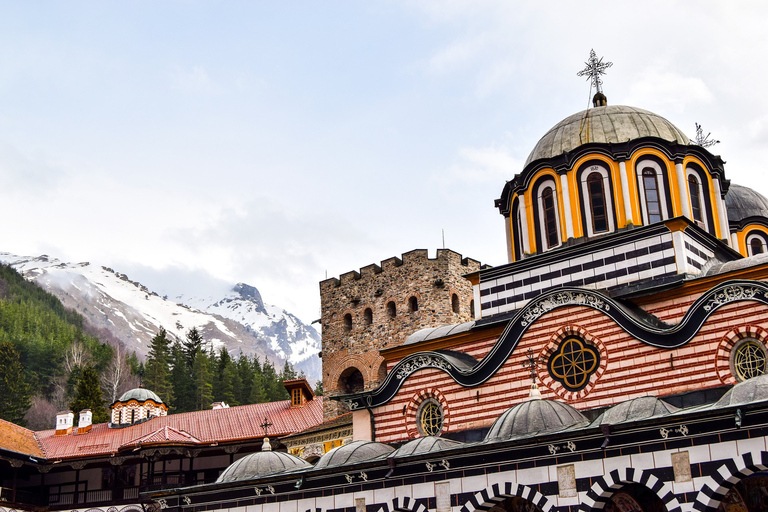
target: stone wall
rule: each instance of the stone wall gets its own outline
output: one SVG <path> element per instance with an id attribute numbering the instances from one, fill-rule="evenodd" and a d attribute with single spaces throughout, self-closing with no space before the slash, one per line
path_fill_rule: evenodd
<path id="1" fill-rule="evenodd" d="M 403 344 L 407 337 L 420 329 L 462 323 L 473 319 L 473 293 L 471 283 L 462 276 L 481 269 L 481 263 L 446 249 L 438 249 L 435 258 L 429 258 L 427 250 L 416 250 L 382 261 L 380 265 L 373 264 L 320 283 L 322 336 L 323 384 L 326 397 L 376 388 L 387 374 L 379 350 Z M 346 412 L 340 404 L 332 400 L 324 400 L 324 415 L 326 419 Z"/>

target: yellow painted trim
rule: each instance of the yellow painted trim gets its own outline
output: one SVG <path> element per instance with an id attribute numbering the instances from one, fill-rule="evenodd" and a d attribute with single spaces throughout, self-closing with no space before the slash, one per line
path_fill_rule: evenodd
<path id="1" fill-rule="evenodd" d="M 666 157 L 664 153 L 652 148 L 642 148 L 633 154 L 627 164 L 631 171 L 630 175 L 632 178 L 632 188 L 634 188 L 634 193 L 630 196 L 635 198 L 635 203 L 632 208 L 635 225 L 642 225 L 642 212 L 640 204 L 639 190 L 637 186 L 637 170 L 636 165 L 639 159 L 645 156 L 652 155 L 657 157 L 663 161 L 667 169 L 667 181 L 669 185 L 673 210 L 672 212 L 668 212 L 670 218 L 681 216 L 681 206 L 679 198 L 679 193 L 676 181 L 676 171 L 674 163 Z"/>
<path id="2" fill-rule="evenodd" d="M 569 178 L 569 185 L 575 192 L 575 199 L 571 199 L 571 209 L 575 210 L 574 219 L 578 219 L 578 227 L 579 235 L 576 234 L 576 226 L 574 226 L 574 233 L 575 237 L 582 236 L 586 236 L 583 226 L 580 207 L 581 199 L 581 191 L 580 184 L 577 179 L 577 170 L 589 160 L 597 160 L 603 162 L 606 166 L 610 175 L 613 188 L 612 192 L 612 204 L 616 221 L 616 229 L 620 229 L 626 226 L 627 222 L 624 213 L 624 205 L 619 164 L 607 156 L 600 154 L 588 154 L 578 159 L 568 172 Z M 585 211 L 588 206 L 585 204 Z"/>
<path id="3" fill-rule="evenodd" d="M 716 236 L 722 239 L 728 237 L 728 234 L 723 234 L 719 224 L 721 224 L 717 204 L 718 204 L 711 173 L 705 164 L 699 159 L 693 156 L 688 156 L 684 158 L 683 163 L 684 172 L 686 172 L 686 180 L 685 178 L 686 189 L 689 198 L 691 197 L 687 178 L 687 167 L 689 163 L 695 163 L 705 172 L 708 183 L 710 202 L 712 209 L 713 220 Z"/>
<path id="4" fill-rule="evenodd" d="M 742 230 L 736 232 L 738 244 L 738 252 L 744 256 L 744 257 L 748 257 L 749 255 L 748 249 L 746 241 L 747 235 L 752 233 L 756 231 L 759 231 L 767 235 L 768 235 L 768 228 L 762 225 L 758 224 L 747 224 Z"/>
<path id="5" fill-rule="evenodd" d="M 526 211 L 528 219 L 528 223 L 529 239 L 531 251 L 535 254 L 539 252 L 538 241 L 535 234 L 535 225 L 533 204 L 536 199 L 532 194 L 533 190 L 532 185 L 543 176 L 550 176 L 554 182 L 558 200 L 557 209 L 560 220 L 560 234 L 561 244 L 565 242 L 567 238 L 564 213 L 562 205 L 563 201 L 562 189 L 559 177 L 553 168 L 545 168 L 538 171 L 534 175 L 529 181 L 529 185 L 525 191 L 526 201 Z"/>

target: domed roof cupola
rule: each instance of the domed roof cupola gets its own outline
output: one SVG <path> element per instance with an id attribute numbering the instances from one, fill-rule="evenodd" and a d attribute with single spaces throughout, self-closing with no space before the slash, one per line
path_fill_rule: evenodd
<path id="1" fill-rule="evenodd" d="M 123 395 L 110 406 L 111 410 L 111 427 L 118 427 L 128 426 L 146 421 L 152 418 L 167 415 L 168 407 L 157 394 L 150 390 L 143 388 L 134 388 L 123 393 Z"/>
<path id="2" fill-rule="evenodd" d="M 386 444 L 370 441 L 366 441 L 358 440 L 333 449 L 322 456 L 315 465 L 315 469 L 334 467 L 368 461 L 383 457 L 393 452 L 394 448 Z"/>
<path id="3" fill-rule="evenodd" d="M 725 198 L 725 202 L 728 213 L 728 220 L 733 223 L 738 223 L 751 217 L 760 217 L 768 219 L 768 198 L 759 193 L 751 188 L 732 183 Z"/>
<path id="4" fill-rule="evenodd" d="M 236 461 L 227 468 L 219 477 L 216 481 L 218 483 L 252 480 L 281 473 L 311 468 L 311 464 L 298 457 L 282 452 L 277 452 L 269 450 L 255 453 L 246 456 Z"/>
<path id="5" fill-rule="evenodd" d="M 525 437 L 538 434 L 552 433 L 572 427 L 589 425 L 589 420 L 573 407 L 564 403 L 552 400 L 540 399 L 526 401 L 514 406 L 503 413 L 499 417 L 494 423 L 488 433 L 485 440 L 489 442 L 502 441 L 519 437 Z"/>

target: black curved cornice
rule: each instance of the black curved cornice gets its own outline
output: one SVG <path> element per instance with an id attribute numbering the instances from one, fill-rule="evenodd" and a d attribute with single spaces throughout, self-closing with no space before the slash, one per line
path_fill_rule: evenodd
<path id="1" fill-rule="evenodd" d="M 696 335 L 703 324 L 718 308 L 731 303 L 743 301 L 754 301 L 768 305 L 768 284 L 758 281 L 735 280 L 722 283 L 701 295 L 691 306 L 680 322 L 675 325 L 665 324 L 656 317 L 638 309 L 631 309 L 600 292 L 578 288 L 560 288 L 547 292 L 532 300 L 512 318 L 489 353 L 472 368 L 458 367 L 452 360 L 435 351 L 420 352 L 407 356 L 397 363 L 379 388 L 362 393 L 331 398 L 346 404 L 351 410 L 381 406 L 391 400 L 409 376 L 421 369 L 432 368 L 442 370 L 462 387 L 473 387 L 482 384 L 494 375 L 506 362 L 530 326 L 542 316 L 556 309 L 572 306 L 582 306 L 601 311 L 634 338 L 646 344 L 663 349 L 672 349 L 685 345 Z"/>
<path id="2" fill-rule="evenodd" d="M 729 182 L 725 179 L 724 168 L 725 163 L 720 156 L 712 154 L 703 147 L 693 144 L 682 144 L 655 137 L 642 137 L 621 143 L 586 143 L 569 152 L 565 152 L 555 157 L 539 159 L 530 163 L 510 181 L 506 182 L 500 198 L 495 200 L 495 205 L 503 216 L 509 216 L 510 206 L 510 200 L 513 194 L 527 189 L 530 185 L 530 181 L 537 172 L 544 168 L 551 168 L 560 173 L 570 170 L 579 159 L 590 154 L 598 154 L 603 155 L 615 161 L 621 161 L 629 159 L 634 153 L 641 149 L 651 148 L 659 150 L 671 161 L 679 161 L 688 156 L 695 156 L 705 163 L 711 175 L 720 179 L 723 195 L 727 192 Z"/>

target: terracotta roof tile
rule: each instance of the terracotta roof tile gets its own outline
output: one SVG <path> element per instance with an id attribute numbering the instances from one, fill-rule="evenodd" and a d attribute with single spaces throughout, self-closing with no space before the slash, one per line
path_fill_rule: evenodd
<path id="1" fill-rule="evenodd" d="M 137 446 L 162 443 L 185 444 L 198 444 L 201 442 L 193 436 L 184 431 L 180 431 L 167 425 L 155 431 L 140 438 L 132 440 L 125 444 L 121 445 L 120 449 Z"/>
<path id="2" fill-rule="evenodd" d="M 127 447 L 141 439 L 164 435 L 165 426 L 177 432 L 189 442 L 188 435 L 202 443 L 223 443 L 241 440 L 263 438 L 264 432 L 260 426 L 266 417 L 272 425 L 269 430 L 270 437 L 282 437 L 305 429 L 322 422 L 322 398 L 318 397 L 301 407 L 290 408 L 290 400 L 176 414 L 153 418 L 143 423 L 123 428 L 110 428 L 106 423 L 96 424 L 85 434 L 54 436 L 54 430 L 41 431 L 35 434 L 48 459 L 80 458 L 86 456 L 101 456 L 114 454 L 122 447 Z M 179 438 L 175 437 L 162 442 L 173 444 L 181 442 Z"/>
<path id="3" fill-rule="evenodd" d="M 0 419 L 0 449 L 11 451 L 27 455 L 43 458 L 45 455 L 35 436 L 35 432 L 7 421 Z"/>

